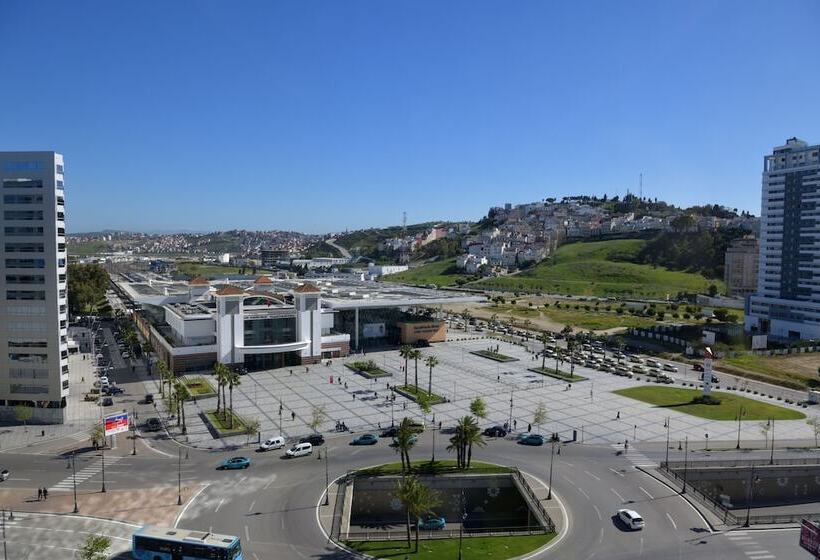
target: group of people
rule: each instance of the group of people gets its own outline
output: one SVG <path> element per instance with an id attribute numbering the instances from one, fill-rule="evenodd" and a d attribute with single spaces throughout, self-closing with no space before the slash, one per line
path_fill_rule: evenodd
<path id="1" fill-rule="evenodd" d="M 48 496 L 48 492 L 47 488 L 43 487 L 44 488 L 38 488 L 38 496 L 37 500 L 39 501 L 43 500 L 47 500 Z"/>

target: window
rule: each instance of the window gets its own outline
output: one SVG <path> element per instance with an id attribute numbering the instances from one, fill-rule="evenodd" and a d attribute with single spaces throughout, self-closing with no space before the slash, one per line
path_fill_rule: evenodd
<path id="1" fill-rule="evenodd" d="M 41 394 L 48 393 L 48 387 L 43 386 L 39 386 L 16 384 L 10 384 L 11 393 L 24 394 Z"/>
<path id="2" fill-rule="evenodd" d="M 62 381 L 62 389 L 69 389 L 69 381 L 70 380 L 66 379 Z"/>
<path id="3" fill-rule="evenodd" d="M 5 229 L 5 235 L 10 237 L 25 236 L 43 236 L 44 231 L 44 227 L 18 226 L 6 226 Z"/>
<path id="4" fill-rule="evenodd" d="M 41 285 L 45 285 L 45 277 L 42 275 L 6 275 L 6 284 L 20 284 Z"/>
<path id="5" fill-rule="evenodd" d="M 61 259 L 58 259 L 58 267 L 60 267 L 62 268 L 66 266 L 66 259 Z"/>
<path id="6" fill-rule="evenodd" d="M 9 348 L 47 348 L 47 341 L 34 341 L 22 339 L 10 339 L 8 342 Z"/>
<path id="7" fill-rule="evenodd" d="M 63 298 L 65 298 L 67 294 L 66 289 L 60 289 L 59 292 L 58 297 L 62 299 Z"/>
<path id="8" fill-rule="evenodd" d="M 24 353 L 8 353 L 8 359 L 12 361 L 41 364 L 47 361 L 47 355 Z"/>
<path id="9" fill-rule="evenodd" d="M 64 243 L 59 243 L 58 246 L 58 252 L 65 252 L 66 250 L 66 244 Z"/>
<path id="10" fill-rule="evenodd" d="M 45 268 L 45 259 L 5 259 L 5 264 L 6 268 Z"/>
<path id="11" fill-rule="evenodd" d="M 38 291 L 33 291 L 7 290 L 7 295 L 6 300 L 34 300 L 45 301 L 45 291 L 40 290 Z"/>
<path id="12" fill-rule="evenodd" d="M 40 253 L 44 252 L 44 243 L 5 243 L 5 251 L 8 253 Z"/>
<path id="13" fill-rule="evenodd" d="M 63 196 L 57 196 L 57 204 L 59 205 L 63 205 L 65 204 Z"/>
<path id="14" fill-rule="evenodd" d="M 66 274 L 60 274 L 58 277 L 58 282 L 61 283 L 65 283 L 67 279 L 67 278 Z"/>
<path id="15" fill-rule="evenodd" d="M 43 220 L 43 210 L 37 211 L 4 211 L 4 220 Z"/>
<path id="16" fill-rule="evenodd" d="M 3 188 L 42 188 L 43 184 L 42 180 L 31 179 L 23 178 L 19 178 L 15 179 L 3 179 Z"/>
<path id="17" fill-rule="evenodd" d="M 64 188 L 64 184 L 63 180 L 57 179 L 56 182 L 56 187 L 59 188 Z"/>
<path id="18" fill-rule="evenodd" d="M 5 204 L 34 204 L 43 203 L 43 195 L 39 194 L 33 195 L 13 194 L 11 195 L 4 195 L 3 200 Z"/>
<path id="19" fill-rule="evenodd" d="M 60 221 L 64 221 L 65 217 L 65 216 L 64 212 L 58 212 L 57 215 L 57 220 Z M 41 214 L 42 216 L 42 211 Z"/>
<path id="20" fill-rule="evenodd" d="M 56 164 L 56 173 L 63 174 L 64 174 L 64 165 L 62 164 Z"/>
<path id="21" fill-rule="evenodd" d="M 16 367 L 9 369 L 9 377 L 12 379 L 49 379 L 49 369 L 31 368 L 20 368 Z"/>

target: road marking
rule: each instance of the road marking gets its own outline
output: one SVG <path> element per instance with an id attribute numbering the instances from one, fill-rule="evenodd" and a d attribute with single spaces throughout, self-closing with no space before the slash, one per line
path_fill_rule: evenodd
<path id="1" fill-rule="evenodd" d="M 642 556 L 643 551 L 644 547 L 644 539 L 642 536 L 640 539 L 640 545 L 639 556 Z"/>
<path id="2" fill-rule="evenodd" d="M 249 511 L 249 513 L 253 511 L 254 510 L 255 502 L 256 504 L 255 500 L 253 501 L 252 501 L 249 507 L 248 513 Z"/>
<path id="3" fill-rule="evenodd" d="M 598 507 L 596 506 L 598 505 L 593 505 L 593 507 L 595 511 L 597 516 L 598 516 L 599 520 L 602 520 L 602 516 Z"/>
<path id="4" fill-rule="evenodd" d="M 202 488 L 193 495 L 183 507 L 183 508 L 179 513 L 175 520 L 173 527 L 176 528 L 189 507 L 198 497 L 202 492 L 210 486 L 210 484 L 205 484 Z"/>
<path id="5" fill-rule="evenodd" d="M 639 489 L 645 493 L 650 499 L 654 499 L 654 496 L 647 491 L 647 490 L 640 486 L 639 485 Z"/>
<path id="6" fill-rule="evenodd" d="M 749 556 L 749 560 L 763 560 L 774 559 L 776 555 L 770 554 L 765 554 L 763 555 Z"/>
<path id="7" fill-rule="evenodd" d="M 578 487 L 579 492 L 581 492 L 589 501 L 590 497 L 583 489 L 584 488 Z"/>
<path id="8" fill-rule="evenodd" d="M 278 475 L 274 474 L 270 477 L 272 478 L 267 482 L 263 488 L 263 490 L 267 490 L 275 481 Z"/>
<path id="9" fill-rule="evenodd" d="M 626 476 L 624 474 L 610 467 L 608 467 L 608 469 L 618 476 L 622 477 Z"/>
<path id="10" fill-rule="evenodd" d="M 616 489 L 611 488 L 610 490 L 623 502 L 626 500 L 615 490 Z"/>
<path id="11" fill-rule="evenodd" d="M 674 528 L 676 530 L 677 530 L 677 526 L 675 522 L 669 513 L 667 511 L 666 515 L 668 519 Z"/>
<path id="12" fill-rule="evenodd" d="M 597 481 L 598 481 L 602 480 L 597 476 L 593 474 L 588 471 L 584 471 L 586 474 L 593 478 Z"/>
<path id="13" fill-rule="evenodd" d="M 602 542 L 604 535 L 604 530 L 602 526 L 600 529 L 598 542 Z"/>
<path id="14" fill-rule="evenodd" d="M 247 525 L 244 526 L 245 532 L 246 542 L 250 543 L 249 529 Z"/>
<path id="15" fill-rule="evenodd" d="M 223 504 L 225 500 L 225 498 L 222 498 L 218 504 L 214 512 L 214 513 L 218 513 L 219 510 Z"/>
<path id="16" fill-rule="evenodd" d="M 758 555 L 763 555 L 770 554 L 770 551 L 766 550 L 755 550 L 753 551 L 744 551 L 744 552 L 747 556 Z"/>

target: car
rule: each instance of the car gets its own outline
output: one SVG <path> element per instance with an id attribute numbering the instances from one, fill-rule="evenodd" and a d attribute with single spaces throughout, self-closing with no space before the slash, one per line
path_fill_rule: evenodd
<path id="1" fill-rule="evenodd" d="M 483 435 L 490 437 L 504 437 L 507 435 L 507 431 L 500 425 L 489 427 L 484 430 Z"/>
<path id="2" fill-rule="evenodd" d="M 128 359 L 130 358 L 130 354 L 127 352 L 123 352 L 122 354 L 122 358 L 124 359 Z"/>
<path id="3" fill-rule="evenodd" d="M 616 511 L 618 519 L 630 530 L 641 530 L 645 527 L 645 523 L 643 519 L 636 511 L 627 509 L 620 509 Z"/>
<path id="4" fill-rule="evenodd" d="M 713 374 L 712 375 L 712 383 L 719 383 L 719 379 L 717 375 Z M 700 377 L 700 381 L 704 381 L 705 376 L 703 373 Z"/>
<path id="5" fill-rule="evenodd" d="M 233 457 L 223 461 L 217 468 L 219 470 L 247 469 L 251 464 L 250 458 L 242 457 Z"/>
<path id="6" fill-rule="evenodd" d="M 325 441 L 323 435 L 316 433 L 300 438 L 299 443 L 309 443 L 313 446 L 318 446 L 324 444 Z"/>
<path id="7" fill-rule="evenodd" d="M 104 385 L 102 388 L 102 393 L 108 395 L 112 396 L 125 393 L 123 389 L 115 385 Z"/>
<path id="8" fill-rule="evenodd" d="M 0 467 L 0 482 L 8 479 L 10 475 L 10 471 L 7 469 Z"/>
<path id="9" fill-rule="evenodd" d="M 412 446 L 413 444 L 414 446 L 417 441 L 417 437 L 415 434 L 411 434 L 408 439 L 408 443 Z M 398 440 L 394 438 L 391 444 L 389 445 L 392 447 L 397 447 L 398 445 Z"/>
<path id="10" fill-rule="evenodd" d="M 644 361 L 640 358 L 636 356 L 632 355 L 633 356 L 629 356 L 628 360 L 633 363 L 640 364 L 644 363 L 642 362 Z"/>
<path id="11" fill-rule="evenodd" d="M 670 364 L 664 364 L 662 368 L 664 371 L 676 373 L 678 371 L 677 367 L 674 366 Z"/>
<path id="12" fill-rule="evenodd" d="M 446 522 L 444 518 L 433 515 L 428 515 L 417 520 L 419 530 L 442 530 L 446 526 Z"/>
<path id="13" fill-rule="evenodd" d="M 154 395 L 152 394 L 146 394 L 144 398 L 144 403 L 146 404 L 150 404 L 154 403 Z"/>
<path id="14" fill-rule="evenodd" d="M 113 406 L 114 403 L 112 398 L 108 397 L 104 397 L 100 402 L 100 405 L 105 407 L 109 406 Z"/>
<path id="15" fill-rule="evenodd" d="M 704 370 L 703 366 L 700 364 L 695 363 L 693 366 L 694 371 L 703 372 Z"/>
<path id="16" fill-rule="evenodd" d="M 430 342 L 424 339 L 420 339 L 416 341 L 415 346 L 418 348 L 426 348 L 430 347 Z"/>
<path id="17" fill-rule="evenodd" d="M 368 433 L 360 435 L 352 440 L 351 445 L 373 445 L 378 443 L 378 435 Z"/>
<path id="18" fill-rule="evenodd" d="M 260 444 L 259 449 L 262 451 L 266 451 L 274 449 L 279 449 L 285 446 L 285 438 L 281 436 L 276 436 L 266 440 Z"/>
<path id="19" fill-rule="evenodd" d="M 162 428 L 162 424 L 158 417 L 151 417 L 146 420 L 144 427 L 143 426 L 144 431 L 151 432 L 160 431 Z"/>
<path id="20" fill-rule="evenodd" d="M 655 360 L 651 359 L 647 359 L 645 362 L 646 365 L 651 368 L 659 368 L 661 367 L 660 363 Z"/>
<path id="21" fill-rule="evenodd" d="M 99 378 L 99 382 L 102 384 L 110 384 L 109 377 L 106 375 L 101 375 Z"/>
<path id="22" fill-rule="evenodd" d="M 381 436 L 384 437 L 394 437 L 397 435 L 398 431 L 398 427 L 396 426 L 390 426 L 382 431 Z"/>
<path id="23" fill-rule="evenodd" d="M 310 443 L 304 442 L 302 443 L 298 443 L 296 444 L 286 451 L 286 457 L 290 458 L 304 456 L 312 454 L 312 447 L 313 447 Z"/>
<path id="24" fill-rule="evenodd" d="M 526 434 L 519 438 L 518 443 L 522 445 L 533 446 L 539 446 L 543 445 L 545 441 L 544 437 L 538 434 Z"/>
<path id="25" fill-rule="evenodd" d="M 668 384 L 674 383 L 674 379 L 670 376 L 668 374 L 662 373 L 660 374 L 659 374 L 656 381 L 659 383 L 663 383 Z"/>

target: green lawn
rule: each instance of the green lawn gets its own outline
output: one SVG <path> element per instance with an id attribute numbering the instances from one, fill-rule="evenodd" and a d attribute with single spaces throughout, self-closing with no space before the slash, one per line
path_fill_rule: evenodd
<path id="1" fill-rule="evenodd" d="M 664 407 L 695 416 L 712 420 L 736 420 L 737 413 L 741 406 L 745 408 L 744 420 L 766 420 L 770 418 L 777 420 L 793 420 L 804 419 L 805 415 L 801 412 L 732 394 L 724 392 L 712 392 L 712 395 L 722 400 L 720 405 L 690 404 L 693 398 L 702 394 L 702 390 L 667 387 L 643 386 L 617 390 L 614 393 L 648 403 L 660 407 Z"/>
<path id="2" fill-rule="evenodd" d="M 444 460 L 436 461 L 432 463 L 428 460 L 414 461 L 411 464 L 411 473 L 418 474 L 440 474 L 465 471 L 457 468 L 457 462 L 454 460 Z M 400 462 L 395 462 L 359 470 L 358 473 L 369 475 L 397 475 L 402 473 Z M 481 462 L 473 460 L 470 467 L 467 472 L 473 471 L 487 473 L 506 473 L 511 471 L 510 467 Z"/>
<path id="3" fill-rule="evenodd" d="M 493 360 L 499 362 L 508 362 L 517 361 L 519 359 L 505 355 L 498 352 L 487 350 L 479 350 L 470 352 L 471 354 L 479 356 Z"/>
<path id="4" fill-rule="evenodd" d="M 397 387 L 397 390 L 400 390 L 408 394 L 415 400 L 418 395 L 424 395 L 429 397 L 431 404 L 437 404 L 445 401 L 444 397 L 434 393 L 429 393 L 424 389 L 420 386 L 418 389 L 413 385 L 408 385 Z"/>
<path id="5" fill-rule="evenodd" d="M 205 379 L 201 377 L 186 378 L 181 379 L 191 395 L 196 397 L 211 396 L 215 396 L 216 392 L 211 384 Z"/>
<path id="6" fill-rule="evenodd" d="M 419 541 L 419 549 L 416 553 L 412 545 L 408 550 L 405 541 L 388 541 L 346 542 L 350 548 L 377 558 L 402 560 L 406 559 L 419 560 L 441 560 L 458 558 L 459 538 L 424 540 Z M 534 535 L 497 537 L 475 537 L 462 539 L 462 560 L 501 560 L 518 557 L 543 546 L 555 537 L 554 533 Z"/>
<path id="7" fill-rule="evenodd" d="M 218 416 L 215 411 L 208 411 L 204 414 L 208 421 L 218 433 L 220 437 L 224 437 L 234 435 L 240 435 L 244 434 L 245 426 L 241 418 L 237 415 L 233 414 L 233 428 L 229 427 L 230 416 L 232 413 L 229 412 L 224 419 L 221 412 Z"/>
<path id="8" fill-rule="evenodd" d="M 774 382 L 783 381 L 805 388 L 810 387 L 817 388 L 820 384 L 817 377 L 820 364 L 820 355 L 816 354 L 801 354 L 785 356 L 770 356 L 744 355 L 721 359 L 720 365 L 733 372 L 735 368 L 764 375 Z"/>
<path id="9" fill-rule="evenodd" d="M 562 380 L 563 381 L 574 382 L 587 380 L 587 378 L 559 370 L 556 373 L 556 370 L 548 366 L 544 368 L 539 367 L 535 368 L 529 368 L 529 371 Z"/>
<path id="10" fill-rule="evenodd" d="M 350 363 L 346 363 L 345 367 L 354 371 L 361 371 L 366 373 L 372 377 L 376 377 L 389 376 L 390 374 L 382 369 L 372 360 L 365 361 L 358 361 Z"/>
<path id="11" fill-rule="evenodd" d="M 417 284 L 421 285 L 434 284 L 437 286 L 449 286 L 455 284 L 458 279 L 468 277 L 456 268 L 455 262 L 455 258 L 451 258 L 411 268 L 404 272 L 385 276 L 381 279 L 388 282 L 397 282 L 409 284 Z"/>
<path id="12" fill-rule="evenodd" d="M 564 308 L 558 309 L 551 307 L 549 308 L 542 308 L 544 315 L 556 322 L 566 324 L 586 330 L 600 330 L 621 327 L 649 327 L 659 324 L 655 319 L 647 317 L 638 317 L 625 313 L 619 314 L 613 311 L 608 312 L 604 311 L 598 312 L 592 310 L 588 311 L 581 309 L 577 310 Z M 678 321 L 667 315 L 665 321 Z M 684 319 L 680 322 L 689 322 Z"/>
<path id="13" fill-rule="evenodd" d="M 551 262 L 545 261 L 515 276 L 484 279 L 470 286 L 514 291 L 518 290 L 580 295 L 632 296 L 664 297 L 668 294 L 673 295 L 680 291 L 695 292 L 705 292 L 710 284 L 715 284 L 719 289 L 723 289 L 723 281 L 708 279 L 699 274 L 675 271 L 631 262 L 647 241 L 639 239 L 628 239 L 591 242 L 577 242 L 564 245 L 558 249 Z"/>
<path id="14" fill-rule="evenodd" d="M 69 241 L 67 245 L 67 251 L 69 255 L 82 257 L 111 251 L 111 247 L 107 242 L 99 241 L 91 241 L 79 243 Z"/>
<path id="15" fill-rule="evenodd" d="M 231 266 L 210 265 L 190 262 L 182 262 L 177 264 L 177 270 L 181 273 L 192 277 L 202 276 L 208 278 L 212 278 L 223 277 L 227 275 L 234 275 L 239 273 L 239 268 Z M 249 266 L 246 270 L 250 273 L 251 269 Z"/>

